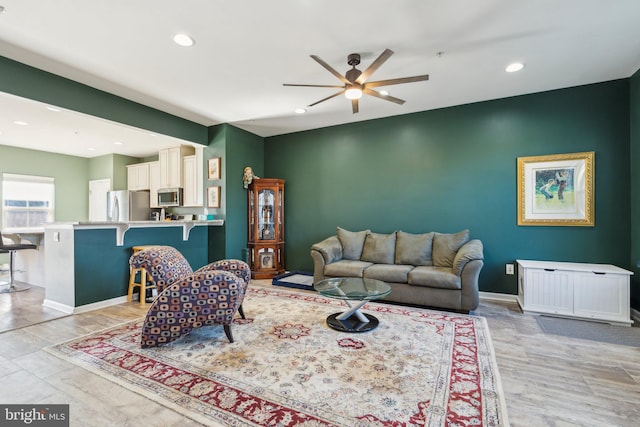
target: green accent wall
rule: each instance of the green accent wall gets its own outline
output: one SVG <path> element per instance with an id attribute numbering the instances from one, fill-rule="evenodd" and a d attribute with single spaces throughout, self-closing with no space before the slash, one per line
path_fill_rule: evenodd
<path id="1" fill-rule="evenodd" d="M 245 166 L 251 166 L 258 176 L 263 176 L 264 152 L 263 138 L 227 124 L 209 128 L 209 145 L 205 150 L 205 159 L 213 157 L 222 157 L 220 182 L 205 180 L 205 186 L 216 185 L 222 185 L 221 208 L 215 209 L 209 208 L 208 212 L 226 220 L 223 234 L 217 229 L 211 227 L 209 246 L 210 257 L 214 259 L 227 258 L 243 259 L 244 250 L 247 246 L 247 195 L 242 183 L 243 170 Z M 222 245 L 225 249 L 224 254 L 219 251 Z"/>
<path id="2" fill-rule="evenodd" d="M 136 127 L 206 145 L 207 141 L 207 128 L 199 124 L 152 108 L 62 77 L 0 56 L 0 91 L 95 116 Z"/>
<path id="3" fill-rule="evenodd" d="M 468 227 L 472 237 L 484 242 L 485 264 L 480 279 L 481 291 L 517 294 L 516 277 L 505 275 L 505 264 L 520 259 L 534 259 L 615 264 L 628 270 L 630 246 L 629 83 L 628 79 L 356 123 L 265 138 L 265 174 L 286 180 L 285 215 L 286 269 L 312 271 L 310 245 L 336 233 L 337 226 L 353 230 L 369 229 L 383 234 L 397 230 L 417 233 L 433 231 L 451 234 Z M 595 227 L 517 227 L 516 174 L 517 157 L 578 152 L 595 150 Z"/>
<path id="4" fill-rule="evenodd" d="M 128 262 L 132 252 L 131 247 L 137 245 L 167 245 L 172 246 L 179 250 L 195 270 L 207 264 L 207 253 L 201 249 L 206 247 L 207 229 L 220 227 L 206 227 L 198 226 L 191 230 L 187 241 L 183 240 L 182 227 L 134 228 L 126 232 L 123 246 L 115 246 L 116 236 L 116 229 L 97 229 L 75 230 L 74 236 L 75 294 L 75 307 L 81 306 L 127 295 L 129 276 Z"/>
<path id="5" fill-rule="evenodd" d="M 640 264 L 640 165 L 640 69 L 630 79 L 630 153 L 631 175 L 630 193 L 631 205 L 631 229 L 630 233 L 631 239 L 630 264 L 635 274 L 632 278 L 631 301 L 631 306 L 640 309 Z"/>

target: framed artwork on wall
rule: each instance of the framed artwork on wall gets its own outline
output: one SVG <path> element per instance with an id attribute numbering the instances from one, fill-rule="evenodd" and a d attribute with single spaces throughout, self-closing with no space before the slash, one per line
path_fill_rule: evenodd
<path id="1" fill-rule="evenodd" d="M 212 158 L 208 160 L 208 180 L 219 180 L 221 176 L 220 170 L 221 166 L 221 158 L 219 157 L 215 157 L 217 158 Z"/>
<path id="2" fill-rule="evenodd" d="M 211 186 L 207 188 L 207 207 L 216 208 L 220 208 L 220 191 L 221 187 L 219 186 Z"/>
<path id="3" fill-rule="evenodd" d="M 549 226 L 594 226 L 594 196 L 593 192 L 594 174 L 594 152 L 575 153 L 526 157 L 517 158 L 517 189 L 518 225 Z"/>

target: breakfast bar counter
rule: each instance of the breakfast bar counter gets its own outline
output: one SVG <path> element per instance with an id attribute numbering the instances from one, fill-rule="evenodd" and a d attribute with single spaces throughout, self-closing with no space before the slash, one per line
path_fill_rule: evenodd
<path id="1" fill-rule="evenodd" d="M 77 222 L 49 224 L 45 226 L 44 240 L 46 248 L 45 255 L 45 296 L 44 305 L 67 313 L 75 313 L 94 309 L 126 301 L 129 276 L 128 260 L 132 253 L 132 246 L 151 245 L 166 245 L 175 247 L 184 255 L 194 269 L 216 260 L 216 246 L 220 236 L 224 233 L 224 220 L 213 220 L 211 221 L 143 221 L 121 222 Z"/>

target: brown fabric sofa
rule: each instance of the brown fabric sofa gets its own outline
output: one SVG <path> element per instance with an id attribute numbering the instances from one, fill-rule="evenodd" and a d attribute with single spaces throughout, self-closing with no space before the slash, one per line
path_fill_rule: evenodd
<path id="1" fill-rule="evenodd" d="M 393 292 L 384 300 L 403 303 L 450 309 L 466 312 L 477 309 L 479 303 L 478 278 L 483 265 L 483 246 L 481 240 L 469 240 L 469 229 L 455 234 L 444 234 L 435 232 L 416 234 L 399 231 L 388 234 L 373 233 L 369 230 L 353 232 L 338 227 L 337 234 L 313 245 L 310 252 L 314 262 L 314 283 L 329 277 L 361 277 L 382 280 L 391 286 Z"/>

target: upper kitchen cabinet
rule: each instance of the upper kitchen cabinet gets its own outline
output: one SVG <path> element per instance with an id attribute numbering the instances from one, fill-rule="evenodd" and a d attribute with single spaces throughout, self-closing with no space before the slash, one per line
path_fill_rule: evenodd
<path id="1" fill-rule="evenodd" d="M 160 161 L 149 162 L 149 177 L 150 185 L 149 183 L 150 197 L 150 208 L 158 208 L 158 190 L 160 187 Z"/>
<path id="2" fill-rule="evenodd" d="M 142 163 L 138 164 L 127 165 L 127 186 L 128 190 L 136 191 L 143 190 L 149 190 L 150 186 L 149 163 Z"/>
<path id="3" fill-rule="evenodd" d="M 184 174 L 183 179 L 184 186 L 183 195 L 183 206 L 188 207 L 199 207 L 203 206 L 204 181 L 203 148 L 197 147 L 194 155 L 183 157 L 183 170 Z"/>
<path id="4" fill-rule="evenodd" d="M 159 151 L 160 177 L 160 181 L 159 188 L 180 188 L 184 187 L 183 170 L 183 158 L 186 156 L 190 156 L 195 154 L 195 147 L 189 146 L 180 146 Z"/>

